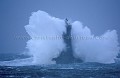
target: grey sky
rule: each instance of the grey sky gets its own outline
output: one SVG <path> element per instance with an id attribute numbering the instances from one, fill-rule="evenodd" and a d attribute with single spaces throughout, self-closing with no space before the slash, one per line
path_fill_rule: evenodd
<path id="1" fill-rule="evenodd" d="M 82 22 L 84 26 L 88 26 L 92 31 L 92 33 L 96 35 L 100 35 L 104 33 L 106 30 L 111 29 L 109 30 L 115 29 L 118 31 L 119 39 L 119 43 L 120 41 L 120 0 L 18 0 L 0 0 L 0 53 L 6 53 L 10 52 L 17 53 L 22 52 L 25 50 L 26 40 L 18 39 L 20 40 L 15 40 L 14 36 L 17 35 L 21 35 L 28 36 L 24 28 L 24 26 L 28 24 L 29 18 L 32 12 L 34 12 L 38 10 L 42 10 L 47 12 L 51 15 L 63 19 L 67 17 L 68 18 L 74 20 L 72 21 L 78 20 Z"/>

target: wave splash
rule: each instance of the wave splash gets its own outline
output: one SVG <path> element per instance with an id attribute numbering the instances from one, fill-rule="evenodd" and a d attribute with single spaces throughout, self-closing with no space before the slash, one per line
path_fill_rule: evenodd
<path id="1" fill-rule="evenodd" d="M 31 55 L 31 58 L 22 59 L 10 61 L 6 61 L 0 62 L 0 65 L 8 65 L 12 66 L 12 65 L 16 66 L 23 65 L 29 65 L 48 64 L 57 64 L 55 63 L 57 62 L 52 59 L 58 57 L 63 50 L 65 50 L 65 44 L 63 39 L 62 36 L 66 31 L 65 25 L 65 21 L 62 19 L 58 19 L 60 18 L 53 17 L 47 13 L 39 10 L 40 11 L 34 12 L 32 14 L 29 20 L 29 24 L 25 26 L 26 32 L 30 35 L 31 39 L 27 41 L 27 43 L 26 47 L 29 51 L 29 55 Z M 105 33 L 100 36 L 94 36 L 94 34 L 92 34 L 90 29 L 87 27 L 82 25 L 82 23 L 78 21 L 74 21 L 76 22 L 71 23 L 72 27 L 72 31 L 71 32 L 72 34 L 75 38 L 72 39 L 72 45 L 74 52 L 73 54 L 75 58 L 77 58 L 81 59 L 85 62 L 91 62 L 108 63 L 112 63 L 116 62 L 114 60 L 118 54 L 120 49 L 118 41 L 118 37 L 116 29 L 111 31 L 109 30 Z M 97 39 L 100 38 L 102 39 Z"/>

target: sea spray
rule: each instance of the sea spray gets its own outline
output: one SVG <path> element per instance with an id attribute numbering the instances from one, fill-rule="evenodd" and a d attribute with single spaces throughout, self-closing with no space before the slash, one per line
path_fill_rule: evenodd
<path id="1" fill-rule="evenodd" d="M 25 26 L 25 28 L 27 32 L 30 36 L 31 38 L 27 43 L 27 49 L 28 49 L 30 54 L 32 55 L 33 59 L 33 63 L 38 64 L 55 64 L 55 61 L 51 60 L 54 58 L 58 57 L 60 53 L 61 53 L 65 46 L 64 42 L 62 38 L 60 39 L 53 39 L 50 37 L 54 37 L 58 36 L 61 37 L 63 33 L 64 31 L 65 33 L 65 25 L 64 20 L 61 20 L 61 19 L 50 16 L 49 14 L 43 11 L 39 11 L 32 13 L 32 16 L 30 17 L 29 24 Z M 37 37 L 45 37 L 44 39 L 38 38 L 40 39 L 34 39 Z"/>
<path id="2" fill-rule="evenodd" d="M 52 59 L 60 56 L 61 52 L 66 49 L 66 45 L 63 38 L 62 39 L 63 33 L 66 33 L 65 20 L 50 16 L 48 13 L 38 10 L 40 11 L 34 12 L 32 14 L 29 20 L 29 24 L 25 26 L 26 31 L 29 35 L 31 38 L 27 42 L 26 48 L 28 49 L 28 54 L 32 57 L 23 59 L 17 59 L 9 61 L 0 61 L 0 65 L 11 66 L 20 66 L 29 65 L 48 64 L 56 64 L 56 61 Z M 71 30 L 71 34 L 72 40 L 71 38 L 72 45 L 73 53 L 72 53 L 75 58 L 80 59 L 84 62 L 91 62 L 108 63 L 112 63 L 116 62 L 114 60 L 118 54 L 120 49 L 118 41 L 118 37 L 117 32 L 116 30 L 111 30 L 113 31 L 108 30 L 103 34 L 100 36 L 95 36 L 95 35 L 91 33 L 91 31 L 87 26 L 83 26 L 80 21 L 76 21 L 72 23 L 71 24 L 72 28 Z M 61 58 L 64 59 L 60 61 L 64 61 L 65 58 Z"/>
<path id="3" fill-rule="evenodd" d="M 65 45 L 63 38 L 59 39 L 56 39 L 52 40 L 47 37 L 52 36 L 56 36 L 56 35 L 61 37 L 66 31 L 65 25 L 65 21 L 61 19 L 50 16 L 49 14 L 43 11 L 36 11 L 38 12 L 34 12 L 30 18 L 29 23 L 29 24 L 25 26 L 25 28 L 27 32 L 30 36 L 31 38 L 27 43 L 27 49 L 28 49 L 30 54 L 32 55 L 33 59 L 33 63 L 38 64 L 55 64 L 55 62 L 53 59 L 53 58 L 57 58 L 60 54 L 65 48 L 66 43 Z M 78 21 L 74 21 L 76 22 L 71 23 L 72 29 L 71 28 L 72 39 L 73 37 L 72 42 L 73 54 L 75 58 L 77 58 L 81 59 L 85 62 L 91 62 L 108 63 L 112 63 L 116 62 L 114 60 L 118 54 L 120 49 L 118 41 L 117 31 L 115 30 L 111 30 L 113 31 L 108 30 L 103 34 L 100 36 L 96 36 L 93 34 L 92 34 L 90 29 L 86 26 L 85 27 Z M 35 39 L 35 38 L 40 36 L 46 36 L 46 38 L 41 40 L 42 39 Z M 62 61 L 64 61 L 63 59 Z"/>
<path id="4" fill-rule="evenodd" d="M 107 63 L 112 63 L 116 62 L 114 60 L 118 54 L 120 49 L 118 41 L 118 37 L 117 32 L 116 30 L 109 31 L 111 30 L 106 31 L 105 33 L 100 36 L 94 36 L 91 32 L 91 30 L 87 27 L 82 25 L 82 23 L 78 21 L 76 21 L 72 23 L 72 34 L 75 38 L 72 41 L 72 43 L 74 51 L 74 55 L 76 58 L 80 58 L 81 59 L 85 62 L 92 62 Z"/>

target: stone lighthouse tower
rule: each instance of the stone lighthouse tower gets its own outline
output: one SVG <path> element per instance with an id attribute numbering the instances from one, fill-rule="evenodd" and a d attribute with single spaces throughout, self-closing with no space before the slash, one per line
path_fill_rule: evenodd
<path id="1" fill-rule="evenodd" d="M 65 24 L 66 28 L 66 33 L 63 33 L 63 38 L 66 45 L 66 49 L 62 52 L 61 53 L 59 57 L 52 59 L 55 60 L 57 64 L 67 64 L 74 63 L 80 60 L 77 60 L 79 59 L 74 58 L 73 53 L 72 45 L 71 32 L 72 26 L 68 21 L 68 19 L 65 19 L 65 22 L 66 26 Z"/>

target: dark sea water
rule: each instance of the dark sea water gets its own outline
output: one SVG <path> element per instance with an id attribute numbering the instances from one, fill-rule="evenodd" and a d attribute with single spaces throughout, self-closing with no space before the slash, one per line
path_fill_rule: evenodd
<path id="1" fill-rule="evenodd" d="M 60 64 L 44 65 L 36 65 L 20 66 L 2 66 L 1 64 L 0 69 L 0 78 L 120 78 L 120 64 L 118 63 L 109 64 L 93 63 L 78 63 L 74 64 Z M 8 59 L 3 59 L 6 60 Z M 20 59 L 20 56 L 19 57 Z"/>
<path id="2" fill-rule="evenodd" d="M 79 64 L 62 64 L 46 65 L 30 66 L 0 66 L 0 78 L 120 78 L 120 65 L 118 64 L 107 64 L 91 63 L 81 63 Z"/>

